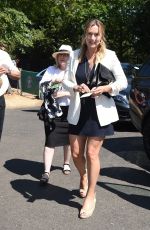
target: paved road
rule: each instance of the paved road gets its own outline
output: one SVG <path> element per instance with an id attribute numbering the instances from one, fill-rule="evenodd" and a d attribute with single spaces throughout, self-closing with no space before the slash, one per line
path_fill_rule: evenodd
<path id="1" fill-rule="evenodd" d="M 72 171 L 70 175 L 66 176 L 62 174 L 62 148 L 56 148 L 49 186 L 43 188 L 39 186 L 39 179 L 42 172 L 42 154 L 44 139 L 43 124 L 38 119 L 36 115 L 36 109 L 25 109 L 23 110 L 7 110 L 6 113 L 5 125 L 2 140 L 0 144 L 0 230 L 60 230 L 64 229 L 75 230 L 92 230 L 149 230 L 150 226 L 149 222 L 150 218 L 150 164 L 143 150 L 142 138 L 140 134 L 134 130 L 130 123 L 123 126 L 116 127 L 115 135 L 105 141 L 101 155 L 101 164 L 102 168 L 97 185 L 97 199 L 96 208 L 93 216 L 87 220 L 79 220 L 78 214 L 82 201 L 78 196 L 79 177 L 72 163 Z"/>

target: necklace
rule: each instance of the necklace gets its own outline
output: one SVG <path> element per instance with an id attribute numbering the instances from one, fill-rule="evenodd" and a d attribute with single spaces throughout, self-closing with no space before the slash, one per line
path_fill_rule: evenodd
<path id="1" fill-rule="evenodd" d="M 91 71 L 88 64 L 88 61 L 85 61 L 84 64 L 84 70 L 87 81 L 87 84 L 89 84 L 90 73 Z"/>
<path id="2" fill-rule="evenodd" d="M 86 62 L 85 60 L 84 65 L 84 70 L 87 81 L 88 86 L 90 84 L 91 76 L 93 76 L 95 74 L 95 70 L 94 65 L 91 69 L 87 60 Z"/>

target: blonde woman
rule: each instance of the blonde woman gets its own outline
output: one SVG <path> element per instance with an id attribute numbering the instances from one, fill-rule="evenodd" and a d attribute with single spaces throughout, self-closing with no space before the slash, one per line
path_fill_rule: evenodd
<path id="1" fill-rule="evenodd" d="M 105 37 L 105 32 L 103 23 L 96 19 L 90 21 L 86 24 L 80 49 L 73 52 L 63 82 L 64 86 L 70 93 L 70 104 L 68 113 L 69 131 L 70 144 L 74 163 L 80 175 L 80 179 L 79 192 L 81 197 L 85 198 L 79 214 L 80 218 L 84 219 L 89 217 L 92 215 L 95 208 L 96 200 L 96 192 L 95 190 L 100 170 L 100 161 L 99 156 L 103 142 L 106 136 L 113 135 L 114 132 L 112 123 L 118 120 L 118 113 L 113 99 L 111 96 L 118 94 L 122 90 L 127 87 L 127 81 L 119 61 L 114 51 L 109 50 L 106 48 Z M 101 77 L 107 79 L 107 77 L 113 76 L 109 84 L 101 86 L 100 84 L 92 85 L 92 78 L 93 80 L 97 74 L 100 82 Z"/>

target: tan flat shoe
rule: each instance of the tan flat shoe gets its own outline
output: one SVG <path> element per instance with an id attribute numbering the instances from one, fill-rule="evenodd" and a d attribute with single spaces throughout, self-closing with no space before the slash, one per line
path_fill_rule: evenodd
<path id="1" fill-rule="evenodd" d="M 91 217 L 93 213 L 96 205 L 96 197 L 94 197 L 93 204 L 91 208 L 86 209 L 82 208 L 80 211 L 80 213 L 79 217 L 82 219 L 86 219 L 90 217 L 90 215 Z"/>

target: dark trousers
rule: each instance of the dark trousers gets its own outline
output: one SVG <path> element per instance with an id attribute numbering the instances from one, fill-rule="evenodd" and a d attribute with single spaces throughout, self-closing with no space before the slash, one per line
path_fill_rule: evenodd
<path id="1" fill-rule="evenodd" d="M 5 101 L 4 96 L 0 96 L 0 141 L 1 139 L 2 132 L 3 128 L 3 125 L 5 113 Z"/>

